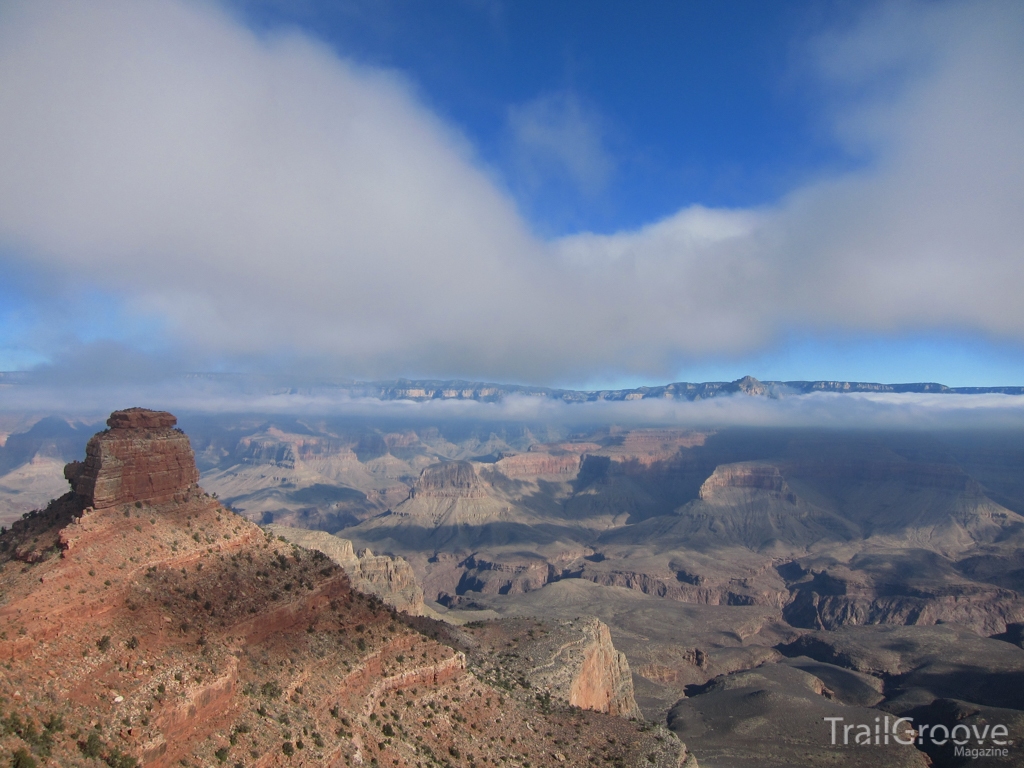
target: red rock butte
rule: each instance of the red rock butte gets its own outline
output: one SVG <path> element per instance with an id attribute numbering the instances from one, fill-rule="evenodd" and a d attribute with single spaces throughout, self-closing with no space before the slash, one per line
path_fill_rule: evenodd
<path id="1" fill-rule="evenodd" d="M 110 428 L 93 436 L 88 443 L 85 462 L 73 462 L 65 466 L 65 475 L 76 494 L 86 498 L 93 508 L 100 509 L 135 502 L 160 503 L 172 500 L 198 483 L 199 475 L 188 437 L 174 426 L 178 421 L 171 413 L 140 408 L 133 408 L 113 412 L 107 422 Z"/>

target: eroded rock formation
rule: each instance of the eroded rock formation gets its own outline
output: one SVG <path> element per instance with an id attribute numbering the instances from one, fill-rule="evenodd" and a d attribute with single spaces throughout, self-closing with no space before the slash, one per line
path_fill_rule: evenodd
<path id="1" fill-rule="evenodd" d="M 532 451 L 525 453 L 503 457 L 494 464 L 496 469 L 509 478 L 523 478 L 543 476 L 574 476 L 578 473 L 581 462 L 581 456 L 577 453 L 570 453 L 554 454 L 537 451 Z"/>
<path id="2" fill-rule="evenodd" d="M 583 709 L 624 717 L 642 717 L 635 699 L 630 668 L 625 656 L 614 647 L 608 626 L 593 616 L 555 622 L 524 618 L 512 618 L 466 625 L 471 634 L 470 656 L 482 677 L 503 684 L 510 682 L 509 677 L 526 690 L 535 691 L 537 700 L 559 702 Z M 495 664 L 495 653 L 501 661 Z"/>
<path id="3" fill-rule="evenodd" d="M 277 525 L 265 526 L 275 536 L 280 536 L 293 543 L 324 554 L 345 570 L 354 588 L 362 592 L 375 595 L 387 604 L 411 615 L 423 615 L 424 609 L 423 592 L 409 563 L 402 558 L 383 555 L 375 555 L 369 550 L 354 551 L 352 542 L 324 532 L 306 530 Z"/>
<path id="4" fill-rule="evenodd" d="M 625 655 L 614 648 L 608 626 L 596 619 L 580 620 L 579 628 L 585 638 L 581 644 L 581 655 L 574 658 L 580 662 L 569 686 L 568 700 L 571 705 L 606 713 L 628 717 L 641 717 L 639 708 L 634 698 L 631 674 Z"/>
<path id="5" fill-rule="evenodd" d="M 465 461 L 452 461 L 431 465 L 423 470 L 412 491 L 412 497 L 443 498 L 483 498 L 486 494 L 472 464 Z"/>
<path id="6" fill-rule="evenodd" d="M 699 497 L 703 500 L 711 500 L 722 490 L 728 488 L 744 488 L 775 492 L 780 494 L 788 492 L 788 488 L 779 468 L 773 465 L 753 462 L 745 462 L 718 466 L 714 472 L 702 485 L 699 491 Z"/>
<path id="7" fill-rule="evenodd" d="M 110 428 L 94 436 L 87 444 L 85 462 L 72 462 L 65 467 L 65 475 L 76 494 L 85 498 L 90 507 L 101 509 L 137 501 L 159 503 L 181 497 L 197 484 L 199 475 L 188 438 L 179 430 L 173 429 L 178 420 L 170 413 L 139 408 L 113 412 L 107 422 Z"/>
<path id="8" fill-rule="evenodd" d="M 462 594 L 469 591 L 485 594 L 522 594 L 542 587 L 554 578 L 554 568 L 545 558 L 537 556 L 506 554 L 489 557 L 484 557 L 473 554 L 459 565 L 465 569 L 456 589 L 456 594 Z"/>

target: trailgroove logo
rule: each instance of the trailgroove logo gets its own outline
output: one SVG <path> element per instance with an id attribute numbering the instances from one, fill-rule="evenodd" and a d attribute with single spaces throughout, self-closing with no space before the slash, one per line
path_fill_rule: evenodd
<path id="1" fill-rule="evenodd" d="M 941 724 L 932 725 L 926 724 L 915 725 L 911 717 L 893 718 L 887 716 L 875 718 L 874 725 L 859 723 L 847 723 L 843 717 L 825 717 L 823 721 L 831 723 L 831 745 L 886 745 L 893 743 L 908 746 L 932 746 L 941 747 L 949 744 L 953 746 L 955 756 L 971 758 L 988 757 L 1007 757 L 1014 742 L 1010 739 L 1007 726 L 1000 724 L 957 724 L 951 727 Z"/>

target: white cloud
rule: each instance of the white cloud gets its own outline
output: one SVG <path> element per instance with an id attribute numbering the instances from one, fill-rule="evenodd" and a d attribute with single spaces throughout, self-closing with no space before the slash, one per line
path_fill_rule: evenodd
<path id="1" fill-rule="evenodd" d="M 311 385 L 297 390 L 254 379 L 235 381 L 230 379 L 178 378 L 144 383 L 44 383 L 0 386 L 0 413 L 57 413 L 91 422 L 100 422 L 113 410 L 135 405 L 183 414 L 273 414 L 356 417 L 433 425 L 452 422 L 540 424 L 571 429 L 611 426 L 716 429 L 731 427 L 793 427 L 797 428 L 911 430 L 962 429 L 1024 430 L 1024 396 L 994 394 L 972 395 L 897 393 L 817 393 L 769 398 L 739 394 L 694 401 L 654 399 L 627 401 L 596 401 L 571 404 L 543 397 L 513 395 L 495 403 L 466 400 L 383 400 L 353 396 L 342 388 Z"/>
<path id="2" fill-rule="evenodd" d="M 286 360 L 363 377 L 409 374 L 515 380 L 579 380 L 618 372 L 649 377 L 670 376 L 681 356 L 750 351 L 796 327 L 805 332 L 961 329 L 1024 340 L 1024 132 L 1024 7 L 1009 2 L 884 5 L 820 46 L 817 66 L 828 84 L 843 91 L 833 113 L 836 134 L 852 146 L 869 146 L 877 160 L 861 171 L 818 181 L 759 211 L 687 210 L 637 231 L 605 236 L 583 234 L 547 244 L 532 236 L 511 200 L 480 170 L 465 138 L 429 112 L 397 74 L 358 66 L 296 31 L 261 38 L 212 5 L 184 0 L 52 1 L 0 5 L 0 257 L 8 266 L 50 276 L 52 293 L 101 288 L 138 317 L 154 317 L 190 359 Z M 553 121 L 539 108 L 521 113 L 524 128 L 583 184 L 601 183 L 601 146 L 584 132 L 575 155 L 564 151 L 579 129 L 571 120 Z"/>
<path id="3" fill-rule="evenodd" d="M 758 211 L 706 212 L 695 208 L 637 232 L 601 237 L 567 237 L 561 248 L 577 255 L 590 249 L 600 265 L 611 252 L 662 281 L 647 280 L 652 292 L 642 306 L 693 331 L 692 339 L 679 334 L 671 343 L 688 350 L 747 350 L 786 329 L 879 332 L 958 329 L 1024 339 L 1024 304 L 1015 298 L 1024 286 L 1024 158 L 1024 83 L 1018 75 L 1024 68 L 1024 7 L 1002 3 L 883 6 L 854 29 L 821 46 L 821 75 L 847 95 L 835 114 L 836 131 L 849 142 L 871 144 L 878 158 L 867 169 L 809 184 L 772 207 Z M 693 236 L 692 218 L 711 216 L 721 235 L 702 242 Z"/>
<path id="4" fill-rule="evenodd" d="M 600 120 L 594 110 L 586 107 L 577 95 L 571 92 L 560 92 L 543 95 L 527 103 L 513 106 L 509 110 L 508 121 L 513 140 L 515 158 L 520 175 L 528 186 L 537 187 L 565 175 L 585 195 L 594 196 L 605 188 L 614 170 L 614 160 L 606 147 Z"/>

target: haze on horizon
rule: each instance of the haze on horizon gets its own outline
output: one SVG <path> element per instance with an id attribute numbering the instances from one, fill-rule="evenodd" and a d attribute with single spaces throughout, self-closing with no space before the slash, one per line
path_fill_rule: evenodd
<path id="1" fill-rule="evenodd" d="M 714 8 L 594 5 L 585 19 L 560 6 L 495 2 L 426 9 L 407 2 L 288 3 L 192 0 L 7 2 L 0 7 L 0 370 L 36 368 L 58 383 L 159 383 L 188 370 L 325 373 L 355 378 L 432 377 L 584 387 L 734 379 L 749 372 L 762 379 L 930 380 L 962 385 L 1024 384 L 1024 305 L 1021 301 L 1024 231 L 1024 8 L 1011 2 L 716 4 Z"/>

